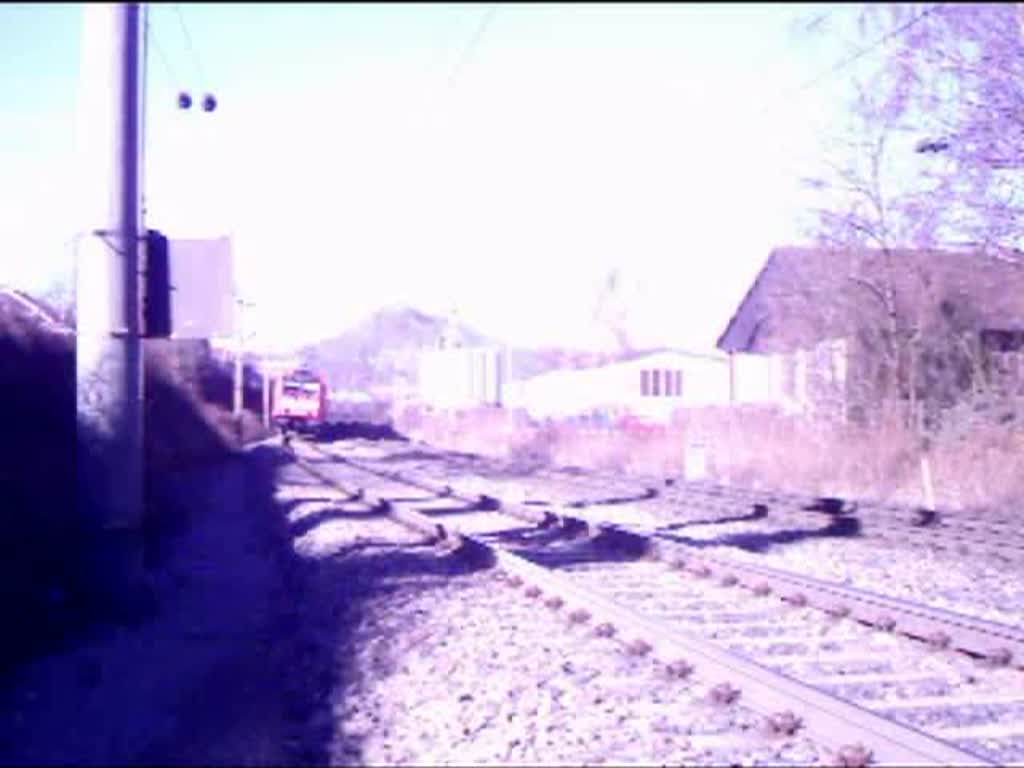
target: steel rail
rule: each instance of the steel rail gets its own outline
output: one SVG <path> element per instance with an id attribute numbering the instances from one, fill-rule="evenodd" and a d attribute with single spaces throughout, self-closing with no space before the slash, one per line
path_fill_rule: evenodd
<path id="1" fill-rule="evenodd" d="M 620 546 L 657 558 L 694 575 L 717 578 L 728 583 L 767 595 L 774 594 L 785 602 L 812 607 L 834 616 L 850 618 L 887 631 L 893 631 L 935 646 L 959 651 L 1000 664 L 1009 664 L 1024 668 L 1024 632 L 1021 628 L 964 615 L 772 567 L 752 564 L 723 556 L 696 552 L 685 544 L 660 540 L 657 532 L 618 523 L 594 522 L 566 513 L 543 512 L 535 507 L 502 501 L 486 496 L 492 504 L 497 504 L 502 512 L 533 522 L 556 518 L 563 527 L 576 527 L 590 537 L 618 535 Z M 408 473 L 380 470 L 349 459 L 330 455 L 353 468 L 437 494 L 471 503 L 473 498 L 459 493 L 448 484 L 440 484 Z"/>
<path id="2" fill-rule="evenodd" d="M 968 551 L 1013 562 L 1024 560 L 1024 537 L 1019 528 L 992 524 L 987 521 L 961 521 L 947 513 L 935 513 L 939 517 L 933 517 L 911 508 L 900 508 L 898 512 L 912 515 L 913 519 L 894 518 L 884 509 L 869 507 L 857 507 L 830 517 L 855 519 L 862 525 L 862 534 L 901 543 L 908 537 L 939 549 L 960 552 Z M 744 492 L 733 495 L 731 491 L 714 492 L 689 485 L 675 485 L 659 488 L 656 483 L 608 478 L 600 474 L 584 476 L 564 475 L 556 471 L 541 471 L 542 476 L 556 483 L 592 487 L 596 484 L 614 491 L 638 494 L 620 499 L 661 506 L 680 504 L 693 505 L 697 494 L 703 510 L 710 506 L 728 508 L 731 504 L 748 502 L 763 505 L 772 519 L 802 523 L 816 510 L 794 506 L 799 504 L 810 505 L 821 499 L 813 497 L 789 498 L 766 492 Z M 576 508 L 598 506 L 602 502 L 585 500 L 568 504 Z"/>
<path id="3" fill-rule="evenodd" d="M 544 467 L 530 472 L 531 477 L 541 476 L 564 484 L 593 487 L 595 479 L 603 487 L 630 494 L 636 498 L 638 493 L 656 492 L 663 497 L 674 499 L 685 493 L 685 501 L 692 501 L 694 493 L 726 504 L 742 500 L 759 503 L 813 504 L 822 500 L 821 496 L 777 490 L 764 490 L 636 473 L 610 475 L 607 470 L 583 470 L 576 472 L 574 467 Z M 995 517 L 984 511 L 980 519 L 965 518 L 970 510 L 956 511 L 947 509 L 925 510 L 919 507 L 887 503 L 874 499 L 854 497 L 835 500 L 866 518 L 874 518 L 875 522 L 889 526 L 894 524 L 916 528 L 931 527 L 941 530 L 963 529 L 969 532 L 1024 539 L 1024 534 L 1015 520 L 1007 517 Z M 497 466 L 496 462 L 484 459 L 485 463 Z"/>
<path id="4" fill-rule="evenodd" d="M 878 522 L 919 528 L 923 527 L 954 528 L 1024 538 L 1018 522 L 1008 517 L 993 517 L 989 512 L 980 512 L 981 518 L 968 518 L 970 510 L 959 511 L 941 508 L 930 510 L 907 504 L 894 504 L 864 497 L 844 497 L 835 499 L 852 512 L 865 517 L 877 518 Z M 632 474 L 610 478 L 605 471 L 588 472 L 588 476 L 614 483 L 631 482 L 647 487 L 655 487 L 663 491 L 667 488 L 683 493 L 696 493 L 723 498 L 741 498 L 762 503 L 813 504 L 826 497 L 808 493 L 751 489 L 734 486 L 679 480 L 667 484 L 666 479 L 643 474 Z"/>

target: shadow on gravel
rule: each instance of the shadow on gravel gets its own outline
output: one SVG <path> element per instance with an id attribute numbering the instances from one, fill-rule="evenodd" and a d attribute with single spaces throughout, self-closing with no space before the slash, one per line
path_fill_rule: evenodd
<path id="1" fill-rule="evenodd" d="M 377 461 L 384 463 L 417 462 L 428 461 L 443 463 L 460 462 L 474 462 L 480 459 L 476 454 L 464 453 L 453 451 L 440 451 L 432 452 L 417 449 L 409 451 L 401 452 L 377 459 Z"/>
<path id="2" fill-rule="evenodd" d="M 294 499 L 284 502 L 279 502 L 279 507 L 286 516 L 301 504 L 310 503 L 321 503 L 334 505 L 345 504 L 359 500 L 359 494 L 353 494 L 345 499 L 338 499 L 337 497 L 317 496 L 311 495 L 306 497 Z M 301 487 L 322 487 L 322 484 L 317 484 L 309 483 L 305 484 L 289 483 L 292 488 Z"/>
<path id="3" fill-rule="evenodd" d="M 610 506 L 626 504 L 632 504 L 652 500 L 659 497 L 658 489 L 648 488 L 638 495 L 626 496 L 608 497 L 593 499 L 583 499 L 567 502 L 564 506 L 572 508 L 583 508 L 597 506 Z"/>
<path id="4" fill-rule="evenodd" d="M 394 441 L 408 443 L 408 438 L 395 431 L 391 424 L 379 424 L 355 421 L 351 422 L 341 421 L 323 425 L 314 436 L 317 442 L 330 442 L 353 439 L 358 439 L 374 441 Z"/>
<path id="5" fill-rule="evenodd" d="M 493 498 L 482 496 L 474 501 L 457 499 L 447 506 L 417 507 L 416 511 L 427 517 L 441 517 L 456 516 L 490 511 L 494 511 L 500 507 Z M 404 498 L 385 496 L 388 501 L 402 501 Z M 428 500 L 434 502 L 446 497 L 436 496 Z"/>
<path id="6" fill-rule="evenodd" d="M 478 565 L 457 556 L 440 557 L 434 548 L 425 544 L 402 545 L 368 540 L 348 542 L 333 551 L 304 556 L 295 553 L 302 550 L 301 539 L 332 520 L 381 516 L 381 509 L 371 509 L 362 514 L 334 508 L 317 513 L 289 525 L 283 515 L 278 516 L 289 529 L 288 590 L 291 607 L 285 611 L 279 638 L 287 645 L 286 717 L 295 728 L 289 739 L 296 745 L 286 761 L 301 764 L 350 764 L 362 762 L 362 733 L 337 732 L 337 722 L 353 705 L 346 700 L 346 691 L 360 681 L 362 671 L 354 664 L 360 648 L 353 634 L 359 623 L 372 619 L 365 606 L 368 599 L 383 596 L 393 599 L 442 585 L 449 576 L 475 569 Z M 391 637 L 385 636 L 374 641 L 370 661 L 375 674 L 386 674 L 400 662 L 390 650 Z"/>
<path id="7" fill-rule="evenodd" d="M 766 518 L 768 514 L 768 507 L 763 504 L 753 504 L 750 512 L 744 514 L 721 517 L 716 517 L 673 523 L 659 527 L 658 532 L 681 530 L 688 527 L 745 522 L 755 522 Z"/>
<path id="8" fill-rule="evenodd" d="M 836 517 L 827 526 L 820 528 L 809 528 L 789 529 L 771 532 L 758 532 L 730 534 L 711 539 L 699 539 L 659 531 L 654 534 L 655 538 L 688 545 L 697 548 L 724 547 L 734 547 L 757 553 L 765 552 L 779 546 L 816 538 L 847 538 L 861 536 L 862 526 L 858 519 L 850 517 Z"/>
<path id="9" fill-rule="evenodd" d="M 490 538 L 509 545 L 515 552 L 539 565 L 556 569 L 589 563 L 611 563 L 634 561 L 647 555 L 646 543 L 642 538 L 611 528 L 605 528 L 595 535 L 587 535 L 586 526 L 578 527 L 552 526 L 548 527 L 526 527 L 498 532 L 482 538 Z"/>
<path id="10" fill-rule="evenodd" d="M 591 542 L 575 542 L 554 548 L 532 547 L 528 545 L 516 548 L 516 553 L 539 565 L 555 569 L 587 564 L 631 562 L 638 559 L 640 555 L 620 548 L 599 546 Z"/>
<path id="11" fill-rule="evenodd" d="M 365 520 L 383 518 L 386 511 L 382 504 L 371 508 L 355 509 L 344 509 L 337 505 L 333 505 L 330 507 L 305 516 L 289 524 L 289 534 L 295 538 L 299 538 L 308 532 L 325 523 L 336 520 Z M 290 502 L 288 506 L 293 507 L 304 500 L 297 502 Z"/>
<path id="12" fill-rule="evenodd" d="M 290 524 L 287 514 L 303 499 L 275 500 L 275 482 L 291 461 L 282 451 L 268 446 L 252 449 L 247 456 L 178 475 L 162 489 L 165 504 L 178 507 L 179 523 L 152 559 L 149 572 L 156 600 L 153 612 L 133 623 L 105 624 L 68 639 L 48 656 L 24 663 L 1 681 L 0 697 L 0 764 L 326 765 L 362 762 L 362 732 L 337 733 L 338 718 L 351 708 L 347 691 L 360 680 L 354 631 L 363 621 L 374 621 L 366 601 L 380 595 L 392 599 L 442 586 L 451 576 L 490 565 L 463 552 L 441 556 L 434 547 L 359 540 L 341 542 L 336 552 L 306 547 L 308 534 L 339 516 L 351 519 L 351 513 L 334 509 Z M 370 660 L 376 672 L 399 665 L 386 634 L 374 644 Z M 322 491 L 310 487 L 308 501 L 323 497 Z"/>
<path id="13" fill-rule="evenodd" d="M 513 545 L 522 544 L 531 544 L 535 546 L 547 546 L 562 541 L 570 540 L 561 529 L 553 527 L 549 529 L 539 529 L 535 526 L 525 524 L 518 527 L 513 527 L 495 531 L 490 531 L 476 536 L 483 541 L 492 541 L 496 543 Z"/>
<path id="14" fill-rule="evenodd" d="M 359 705 L 348 700 L 351 687 L 360 683 L 364 671 L 355 663 L 363 645 L 354 632 L 361 623 L 376 621 L 366 602 L 383 596 L 387 603 L 443 585 L 450 577 L 491 565 L 465 552 L 442 555 L 428 543 L 399 544 L 371 539 L 345 540 L 335 550 L 304 553 L 303 539 L 333 520 L 376 519 L 384 513 L 380 507 L 359 511 L 334 507 L 290 523 L 287 516 L 303 498 L 282 504 L 272 500 L 275 474 L 287 469 L 288 459 L 271 448 L 256 448 L 250 461 L 253 469 L 246 486 L 255 499 L 247 512 L 260 514 L 260 499 L 265 504 L 266 516 L 277 529 L 281 544 L 280 557 L 281 587 L 277 622 L 272 633 L 274 652 L 273 677 L 281 683 L 276 695 L 282 703 L 281 761 L 290 764 L 327 765 L 362 763 L 363 727 L 348 733 L 340 729 L 339 719 Z M 375 675 L 389 674 L 401 661 L 392 650 L 394 638 L 386 631 L 373 639 L 369 662 Z M 162 755 L 153 755 L 161 762 L 180 762 Z M 245 758 L 241 754 L 226 762 L 238 763 Z M 197 763 L 210 758 L 197 755 Z"/>
<path id="15" fill-rule="evenodd" d="M 852 513 L 856 508 L 856 504 L 852 505 L 848 504 L 844 499 L 837 497 L 819 497 L 805 502 L 801 509 L 805 511 L 820 512 L 833 516 L 837 516 Z"/>

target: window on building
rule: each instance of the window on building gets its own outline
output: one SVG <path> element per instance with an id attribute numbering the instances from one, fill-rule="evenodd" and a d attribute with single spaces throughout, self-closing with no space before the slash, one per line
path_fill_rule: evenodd
<path id="1" fill-rule="evenodd" d="M 650 371 L 645 369 L 646 370 L 641 370 L 641 396 L 649 396 L 651 392 Z"/>
<path id="2" fill-rule="evenodd" d="M 981 330 L 981 341 L 983 348 L 989 351 L 1006 352 L 1014 352 L 1024 350 L 1024 333 L 1017 331 L 1011 331 L 991 329 Z"/>
<path id="3" fill-rule="evenodd" d="M 674 373 L 674 388 L 676 397 L 682 397 L 682 371 L 677 369 Z"/>
<path id="4" fill-rule="evenodd" d="M 655 368 L 652 372 L 652 385 L 651 394 L 658 397 L 661 393 L 660 378 L 661 371 Z"/>

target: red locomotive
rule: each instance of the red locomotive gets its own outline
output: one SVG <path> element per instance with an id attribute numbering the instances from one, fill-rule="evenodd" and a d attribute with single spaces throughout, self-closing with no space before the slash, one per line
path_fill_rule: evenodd
<path id="1" fill-rule="evenodd" d="M 324 378 L 307 369 L 298 369 L 280 376 L 275 380 L 271 413 L 274 423 L 287 434 L 289 431 L 302 432 L 314 432 L 326 421 L 328 400 L 328 388 Z"/>

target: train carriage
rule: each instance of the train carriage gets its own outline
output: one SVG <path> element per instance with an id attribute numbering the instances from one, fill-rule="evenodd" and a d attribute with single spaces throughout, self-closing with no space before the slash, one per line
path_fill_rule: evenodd
<path id="1" fill-rule="evenodd" d="M 323 378 L 314 372 L 307 369 L 296 369 L 276 378 L 273 390 L 271 415 L 275 425 L 286 433 L 291 432 L 314 432 L 326 421 L 328 400 L 328 388 Z"/>

